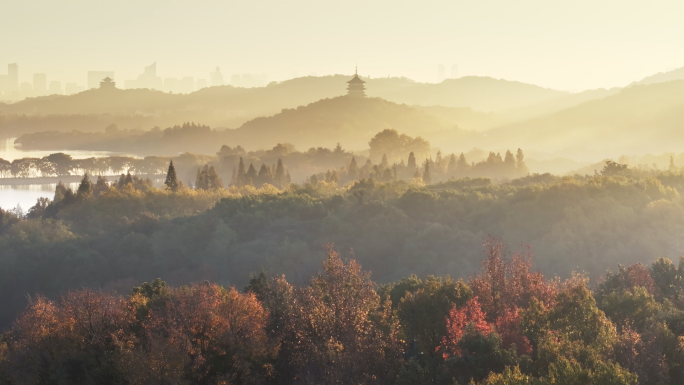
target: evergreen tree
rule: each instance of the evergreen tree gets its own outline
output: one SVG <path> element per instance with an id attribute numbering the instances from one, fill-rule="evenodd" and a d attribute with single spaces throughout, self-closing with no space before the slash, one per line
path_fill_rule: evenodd
<path id="1" fill-rule="evenodd" d="M 274 176 L 276 186 L 280 188 L 286 181 L 285 170 L 281 159 L 278 159 L 278 161 L 275 173 L 275 178 Z"/>
<path id="2" fill-rule="evenodd" d="M 99 196 L 100 193 L 108 190 L 109 188 L 108 182 L 106 178 L 102 176 L 98 176 L 97 181 L 93 189 L 94 196 Z"/>
<path id="3" fill-rule="evenodd" d="M 124 185 L 133 184 L 133 179 L 131 173 L 130 175 L 130 171 L 128 171 L 126 176 L 124 180 Z"/>
<path id="4" fill-rule="evenodd" d="M 207 177 L 208 171 L 208 165 L 205 165 L 203 169 L 198 168 L 197 171 L 195 186 L 196 189 L 205 190 L 209 190 L 209 182 Z"/>
<path id="5" fill-rule="evenodd" d="M 426 184 L 432 184 L 432 176 L 430 168 L 430 161 L 426 159 L 425 163 L 423 175 L 423 180 L 425 183 Z"/>
<path id="6" fill-rule="evenodd" d="M 339 182 L 339 176 L 337 170 L 333 170 L 331 174 L 331 179 L 330 181 L 336 184 L 340 183 Z"/>
<path id="7" fill-rule="evenodd" d="M 266 165 L 262 163 L 258 175 L 258 183 L 260 186 L 267 183 L 269 184 L 273 184 L 273 177 L 271 173 L 271 171 Z"/>
<path id="8" fill-rule="evenodd" d="M 171 160 L 167 173 L 167 175 L 164 183 L 169 190 L 174 191 L 174 192 L 178 190 L 179 185 L 174 165 L 173 166 L 173 161 Z"/>
<path id="9" fill-rule="evenodd" d="M 216 171 L 214 166 L 209 166 L 207 174 L 207 179 L 209 183 L 209 188 L 213 190 L 223 189 L 223 185 L 222 181 L 218 175 Z"/>
<path id="10" fill-rule="evenodd" d="M 237 181 L 236 186 L 240 187 L 245 185 L 245 181 L 246 175 L 244 163 L 242 157 L 240 157 L 240 158 L 237 175 Z"/>
<path id="11" fill-rule="evenodd" d="M 64 197 L 67 189 L 66 188 L 62 182 L 60 181 L 57 185 L 55 190 L 55 194 L 53 200 L 54 203 L 60 202 Z"/>
<path id="12" fill-rule="evenodd" d="M 316 175 L 315 174 L 310 177 L 310 184 L 314 185 L 314 186 L 318 184 L 318 179 Z"/>
<path id="13" fill-rule="evenodd" d="M 289 171 L 289 169 L 286 173 L 285 182 L 288 184 L 292 183 L 291 182 L 291 177 Z"/>
<path id="14" fill-rule="evenodd" d="M 198 169 L 196 180 L 196 188 L 203 190 L 215 190 L 223 188 L 223 184 L 220 178 L 216 172 L 214 166 L 209 166 L 207 163 L 202 169 Z"/>
<path id="15" fill-rule="evenodd" d="M 231 185 L 237 185 L 237 170 L 234 166 L 231 177 Z"/>
<path id="16" fill-rule="evenodd" d="M 469 166 L 464 154 L 465 153 L 461 153 L 458 159 L 457 164 L 457 169 L 462 170 L 464 170 L 468 168 Z"/>
<path id="17" fill-rule="evenodd" d="M 506 167 L 506 168 L 511 170 L 515 168 L 517 164 L 517 163 L 513 155 L 510 151 L 511 150 L 507 150 L 504 159 L 504 163 Z"/>
<path id="18" fill-rule="evenodd" d="M 257 172 L 252 163 L 251 162 L 247 172 L 245 176 L 245 184 L 254 185 L 254 184 L 257 180 L 258 176 Z"/>
<path id="19" fill-rule="evenodd" d="M 383 154 L 380 166 L 383 169 L 385 169 L 389 167 L 388 159 L 387 158 L 386 154 Z"/>
<path id="20" fill-rule="evenodd" d="M 526 169 L 526 166 L 524 162 L 524 156 L 523 152 L 519 147 L 516 154 L 516 159 L 517 167 L 520 169 Z"/>
<path id="21" fill-rule="evenodd" d="M 351 181 L 352 180 L 356 180 L 359 176 L 359 169 L 356 161 L 354 156 L 353 156 L 349 166 L 348 169 L 348 175 Z"/>
<path id="22" fill-rule="evenodd" d="M 407 166 L 409 170 L 414 170 L 417 166 L 415 156 L 413 152 L 410 152 L 408 160 Z"/>
<path id="23" fill-rule="evenodd" d="M 85 199 L 93 196 L 93 191 L 92 184 L 87 174 L 84 174 L 84 176 L 81 181 L 77 191 L 77 198 L 81 199 Z"/>
<path id="24" fill-rule="evenodd" d="M 457 167 L 457 160 L 455 156 L 456 155 L 452 153 L 450 157 L 449 163 L 447 169 L 447 171 L 449 175 L 453 175 L 456 171 Z"/>

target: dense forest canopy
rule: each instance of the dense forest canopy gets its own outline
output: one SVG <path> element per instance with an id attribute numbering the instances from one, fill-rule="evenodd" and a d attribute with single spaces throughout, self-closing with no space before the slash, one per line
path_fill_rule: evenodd
<path id="1" fill-rule="evenodd" d="M 567 177 L 532 175 L 498 184 L 487 178 L 438 179 L 437 167 L 428 163 L 418 167 L 422 174 L 406 180 L 361 179 L 342 186 L 322 175 L 301 185 L 287 183 L 287 169 L 278 162 L 272 167 L 249 166 L 243 161 L 233 180 L 220 182 L 209 166 L 198 167 L 189 183 L 180 178 L 176 188 L 157 189 L 143 179 L 128 174 L 108 182 L 104 177 L 83 181 L 77 192 L 59 186 L 52 202 L 39 202 L 24 218 L 4 211 L 0 239 L 4 306 L 3 321 L 6 325 L 25 301 L 24 292 L 54 295 L 64 290 L 84 286 L 118 289 L 161 275 L 174 286 L 208 278 L 223 285 L 244 285 L 245 273 L 263 268 L 270 273 L 284 273 L 296 283 L 315 272 L 321 245 L 332 240 L 342 250 L 354 250 L 355 258 L 373 272 L 381 284 L 415 273 L 421 276 L 449 273 L 453 277 L 467 277 L 476 271 L 480 244 L 487 235 L 497 235 L 510 244 L 530 243 L 537 254 L 536 265 L 546 274 L 566 277 L 573 271 L 587 272 L 594 279 L 614 264 L 646 262 L 659 256 L 675 258 L 683 252 L 678 238 L 684 229 L 680 192 L 684 187 L 684 174 L 679 170 L 632 169 L 615 162 L 606 163 L 600 175 Z"/>
<path id="2" fill-rule="evenodd" d="M 416 385 L 435 384 L 453 385 L 578 384 L 609 385 L 677 384 L 684 380 L 684 312 L 681 299 L 684 289 L 681 278 L 684 261 L 677 265 L 663 257 L 649 265 L 620 266 L 591 291 L 585 278 L 578 275 L 564 280 L 549 278 L 533 270 L 529 252 L 509 253 L 499 241 L 490 237 L 485 243 L 485 257 L 478 272 L 466 280 L 432 276 L 420 280 L 415 274 L 378 287 L 356 260 L 341 257 L 331 244 L 326 245 L 328 256 L 320 271 L 306 283 L 293 284 L 283 275 L 253 274 L 242 289 L 207 282 L 174 288 L 159 279 L 130 288 L 125 296 L 93 289 L 73 289 L 54 299 L 37 295 L 0 340 L 0 372 L 4 383 L 42 383 L 41 378 L 72 383 L 102 384 L 129 383 L 219 384 L 226 383 L 271 384 L 340 384 L 344 383 Z"/>

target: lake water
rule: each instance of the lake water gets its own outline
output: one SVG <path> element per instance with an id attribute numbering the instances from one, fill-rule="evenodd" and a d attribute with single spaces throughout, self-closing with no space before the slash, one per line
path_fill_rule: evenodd
<path id="1" fill-rule="evenodd" d="M 38 184 L 30 184 L 30 178 L 27 178 L 27 184 L 23 185 L 0 185 L 0 208 L 7 210 L 14 208 L 19 204 L 25 213 L 30 207 L 34 206 L 38 198 L 43 197 L 53 199 L 56 183 Z M 16 138 L 0 139 L 0 159 L 11 161 L 27 157 L 41 158 L 56 152 L 63 152 L 70 155 L 75 159 L 79 159 L 117 155 L 124 155 L 126 154 L 100 151 L 22 151 L 14 147 L 14 141 Z M 74 190 L 78 187 L 78 183 L 69 183 L 68 186 Z"/>
<path id="2" fill-rule="evenodd" d="M 29 208 L 35 205 L 38 198 L 42 197 L 46 197 L 51 200 L 53 199 L 57 183 L 50 184 L 9 185 L 0 185 L 0 208 L 7 210 L 12 209 L 19 205 L 25 214 Z M 79 183 L 69 183 L 65 185 L 75 191 L 78 187 Z"/>
<path id="3" fill-rule="evenodd" d="M 118 155 L 127 155 L 122 153 L 101 151 L 85 151 L 61 150 L 39 151 L 23 151 L 19 148 L 14 148 L 14 142 L 16 138 L 11 138 L 9 139 L 0 139 L 0 158 L 11 162 L 15 160 L 27 157 L 38 158 L 42 158 L 51 154 L 61 152 L 71 155 L 73 159 L 82 159 L 94 157 L 98 157 Z"/>

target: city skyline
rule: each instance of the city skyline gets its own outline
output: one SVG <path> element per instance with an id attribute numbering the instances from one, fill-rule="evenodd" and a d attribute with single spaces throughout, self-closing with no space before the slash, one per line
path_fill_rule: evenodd
<path id="1" fill-rule="evenodd" d="M 8 16 L 0 26 L 0 36 L 14 36 L 1 42 L 0 63 L 18 62 L 24 68 L 20 81 L 27 82 L 33 73 L 47 73 L 49 78 L 82 84 L 84 72 L 95 70 L 114 70 L 119 79 L 135 79 L 141 67 L 157 61 L 162 77 L 183 77 L 206 78 L 213 68 L 220 67 L 225 75 L 248 73 L 267 73 L 270 80 L 287 80 L 295 70 L 300 74 L 350 74 L 355 62 L 359 62 L 362 75 L 375 77 L 404 76 L 420 82 L 435 82 L 435 64 L 459 63 L 459 76 L 491 76 L 561 90 L 577 90 L 620 87 L 647 76 L 684 66 L 684 52 L 681 48 L 684 25 L 679 20 L 684 11 L 684 3 L 673 0 L 602 2 L 584 0 L 558 5 L 539 0 L 528 0 L 521 4 L 493 0 L 476 3 L 429 1 L 424 6 L 414 7 L 410 2 L 391 2 L 387 0 L 322 4 L 306 0 L 283 2 L 220 3 L 200 0 L 192 3 L 85 1 L 47 2 L 32 0 L 5 4 L 3 10 Z"/>

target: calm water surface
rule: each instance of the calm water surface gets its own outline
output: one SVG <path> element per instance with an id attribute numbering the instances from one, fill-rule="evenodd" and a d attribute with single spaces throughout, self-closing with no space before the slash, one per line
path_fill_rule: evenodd
<path id="1" fill-rule="evenodd" d="M 27 179 L 27 185 L 16 185 L 10 186 L 4 185 L 0 185 L 0 208 L 7 210 L 14 208 L 19 205 L 25 212 L 36 203 L 37 199 L 41 197 L 53 198 L 56 185 L 56 183 L 40 184 L 30 184 L 30 179 Z M 27 157 L 41 158 L 56 152 L 62 152 L 70 155 L 75 159 L 81 159 L 93 157 L 100 157 L 125 154 L 101 151 L 60 151 L 56 150 L 48 151 L 22 151 L 14 147 L 14 141 L 16 138 L 0 139 L 0 159 L 11 161 Z M 67 185 L 74 190 L 78 187 L 78 183 L 71 183 Z"/>

